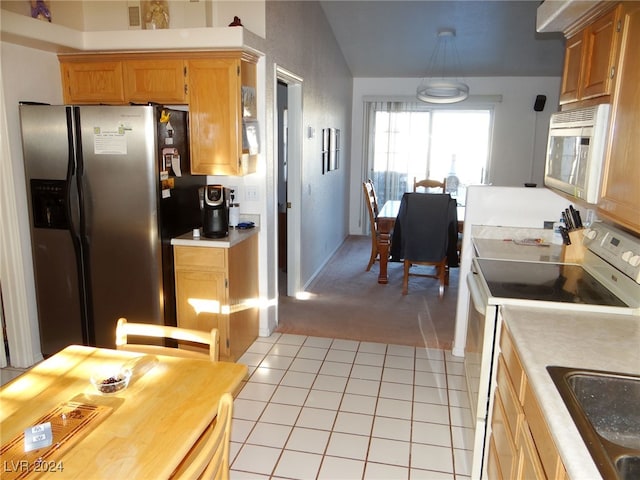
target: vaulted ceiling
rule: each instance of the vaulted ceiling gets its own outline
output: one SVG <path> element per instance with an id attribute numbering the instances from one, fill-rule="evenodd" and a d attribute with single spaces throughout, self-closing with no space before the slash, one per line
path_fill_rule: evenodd
<path id="1" fill-rule="evenodd" d="M 564 51 L 564 38 L 561 33 L 536 33 L 536 10 L 541 1 L 522 0 L 474 1 L 455 0 L 435 1 L 374 0 L 370 1 L 324 0 L 321 4 L 354 77 L 422 77 L 426 75 L 428 64 L 436 44 L 438 29 L 451 28 L 456 30 L 455 44 L 460 60 L 461 75 L 466 77 L 477 76 L 561 76 Z"/>

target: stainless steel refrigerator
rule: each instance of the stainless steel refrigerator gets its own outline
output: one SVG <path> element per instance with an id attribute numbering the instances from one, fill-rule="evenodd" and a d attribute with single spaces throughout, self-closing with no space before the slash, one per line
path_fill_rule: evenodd
<path id="1" fill-rule="evenodd" d="M 173 260 L 170 239 L 201 225 L 198 187 L 206 184 L 206 176 L 189 176 L 188 128 L 186 112 L 153 106 L 53 106 L 22 103 L 20 110 L 38 312 L 42 352 L 46 357 L 73 343 L 115 347 L 115 324 L 120 316 L 132 321 L 175 325 L 175 306 Z"/>

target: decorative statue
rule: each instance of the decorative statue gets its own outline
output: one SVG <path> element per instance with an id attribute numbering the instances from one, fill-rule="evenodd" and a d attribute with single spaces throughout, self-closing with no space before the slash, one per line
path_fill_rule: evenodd
<path id="1" fill-rule="evenodd" d="M 166 6 L 159 0 L 153 0 L 150 5 L 146 15 L 146 22 L 152 24 L 154 29 L 165 29 L 169 28 L 169 14 Z"/>
<path id="2" fill-rule="evenodd" d="M 51 22 L 51 14 L 49 6 L 50 1 L 40 0 L 30 0 L 31 10 L 31 17 L 37 19 L 46 21 Z"/>
<path id="3" fill-rule="evenodd" d="M 234 16 L 233 23 L 232 21 L 229 25 L 229 27 L 238 26 L 243 26 L 241 22 L 241 20 L 238 16 Z"/>

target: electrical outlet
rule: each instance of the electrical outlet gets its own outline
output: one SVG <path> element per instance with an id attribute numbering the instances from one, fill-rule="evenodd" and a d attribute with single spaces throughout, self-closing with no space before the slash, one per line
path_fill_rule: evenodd
<path id="1" fill-rule="evenodd" d="M 246 186 L 245 188 L 245 192 L 246 200 L 249 201 L 258 201 L 258 187 L 256 186 Z"/>

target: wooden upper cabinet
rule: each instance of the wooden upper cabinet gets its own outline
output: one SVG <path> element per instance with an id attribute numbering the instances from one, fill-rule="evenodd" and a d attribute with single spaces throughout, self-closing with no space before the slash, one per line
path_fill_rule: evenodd
<path id="1" fill-rule="evenodd" d="M 181 59 L 141 59 L 137 60 L 125 60 L 123 63 L 125 96 L 129 102 L 144 103 L 149 102 L 183 104 L 187 102 L 186 69 L 186 62 Z"/>
<path id="2" fill-rule="evenodd" d="M 89 59 L 85 57 L 74 57 L 70 59 L 60 58 L 64 102 L 68 104 L 82 103 L 87 104 L 120 104 L 125 103 L 122 63 L 118 61 L 98 61 Z"/>
<path id="3" fill-rule="evenodd" d="M 604 13 L 593 22 L 568 38 L 565 50 L 564 70 L 560 95 L 560 105 L 577 101 L 586 100 L 611 94 L 617 67 L 618 48 L 620 28 L 620 17 L 621 5 Z"/>
<path id="4" fill-rule="evenodd" d="M 560 104 L 576 101 L 579 97 L 579 89 L 581 74 L 583 47 L 584 44 L 582 32 L 568 39 L 567 40 L 565 49 L 564 70 L 561 87 L 560 96 Z"/>
<path id="5" fill-rule="evenodd" d="M 619 66 L 612 103 L 609 136 L 609 143 L 602 187 L 602 196 L 598 206 L 598 213 L 635 232 L 640 234 L 640 87 L 640 56 L 637 49 L 640 44 L 640 2 L 625 2 L 621 17 L 622 25 Z"/>
<path id="6" fill-rule="evenodd" d="M 256 156 L 248 153 L 243 147 L 244 127 L 244 113 L 243 93 L 249 87 L 255 94 L 256 76 L 255 62 L 244 59 L 240 53 L 234 56 L 191 59 L 187 61 L 188 79 L 191 159 L 191 169 L 193 174 L 221 175 L 243 175 L 255 172 Z"/>

